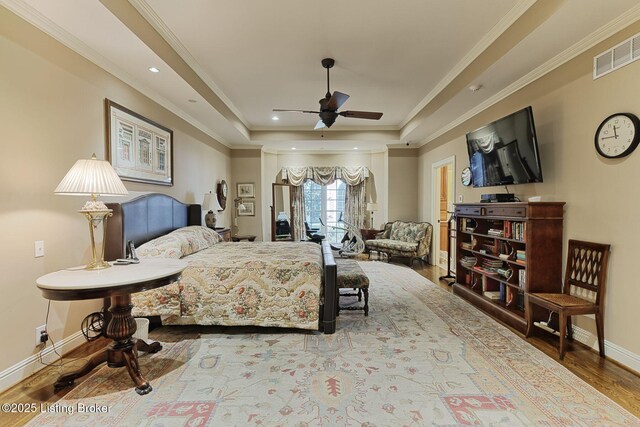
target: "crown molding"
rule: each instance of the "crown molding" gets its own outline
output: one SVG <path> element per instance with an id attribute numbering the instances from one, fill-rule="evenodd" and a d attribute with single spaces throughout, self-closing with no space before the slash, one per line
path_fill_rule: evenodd
<path id="1" fill-rule="evenodd" d="M 479 113 L 501 101 L 526 86 L 539 79 L 573 59 L 599 43 L 614 35 L 628 26 L 640 19 L 640 4 L 628 10 L 628 12 L 604 25 L 589 35 L 506 87 L 502 90 L 448 124 L 430 135 L 417 145 L 421 147 L 437 138 L 468 120 Z"/>
<path id="2" fill-rule="evenodd" d="M 230 143 L 208 127 L 156 92 L 117 66 L 76 37 L 60 27 L 54 22 L 26 3 L 21 0 L 0 0 L 1 4 L 26 21 L 55 39 L 67 47 L 141 93 L 195 127 L 220 143 L 230 148 Z"/>
<path id="3" fill-rule="evenodd" d="M 202 66 L 198 62 L 195 58 L 181 42 L 178 38 L 162 20 L 148 3 L 144 0 L 129 0 L 129 2 L 147 21 L 187 64 L 198 76 L 222 101 L 238 118 L 247 129 L 251 130 L 247 120 L 238 109 L 225 94 L 223 90 L 214 82 Z"/>
<path id="4" fill-rule="evenodd" d="M 461 73 L 483 52 L 536 2 L 536 0 L 521 0 L 516 5 L 512 7 L 498 23 L 487 33 L 480 40 L 445 76 L 422 100 L 409 114 L 400 124 L 400 128 L 404 127 L 441 92 Z"/>

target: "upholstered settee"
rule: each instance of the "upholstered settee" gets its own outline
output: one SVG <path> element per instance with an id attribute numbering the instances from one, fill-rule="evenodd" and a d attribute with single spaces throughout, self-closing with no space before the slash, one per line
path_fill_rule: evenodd
<path id="1" fill-rule="evenodd" d="M 429 259 L 433 228 L 431 224 L 427 222 L 415 222 L 395 221 L 386 223 L 384 230 L 376 235 L 375 239 L 370 239 L 365 242 L 365 246 L 369 252 L 374 251 L 387 254 L 389 256 L 409 257 L 412 262 L 417 259 L 428 263 Z"/>

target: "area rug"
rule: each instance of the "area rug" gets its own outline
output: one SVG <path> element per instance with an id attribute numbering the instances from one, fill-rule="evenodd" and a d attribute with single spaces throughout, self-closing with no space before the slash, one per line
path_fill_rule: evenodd
<path id="1" fill-rule="evenodd" d="M 360 312 L 341 312 L 337 332 L 333 335 L 277 329 L 205 327 L 162 327 L 150 335 L 163 342 L 162 352 L 141 357 L 142 370 L 155 389 L 148 395 L 138 397 L 125 370 L 103 367 L 81 382 L 54 407 L 54 412 L 42 413 L 29 425 L 82 426 L 277 426 L 383 426 L 440 425 L 568 426 L 639 425 L 639 420 L 525 341 L 464 301 L 433 284 L 407 267 L 377 262 L 359 262 L 370 279 L 370 313 L 367 318 Z M 80 407 L 102 408 L 100 413 L 78 413 Z"/>

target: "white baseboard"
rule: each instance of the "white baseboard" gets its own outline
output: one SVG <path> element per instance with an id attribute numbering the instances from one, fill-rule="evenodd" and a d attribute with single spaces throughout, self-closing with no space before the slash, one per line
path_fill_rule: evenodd
<path id="1" fill-rule="evenodd" d="M 638 373 L 640 372 L 640 355 L 635 354 L 615 344 L 610 342 L 605 339 L 605 354 L 607 358 L 614 360 L 618 363 Z M 598 351 L 598 344 L 597 337 L 593 334 L 585 330 L 574 325 L 573 327 L 574 339 Z"/>
<path id="2" fill-rule="evenodd" d="M 4 391 L 45 367 L 40 361 L 38 353 L 0 372 L 0 392 Z M 86 341 L 81 331 L 79 331 L 56 343 L 56 347 L 57 352 L 63 355 L 74 349 Z M 42 361 L 49 364 L 54 362 L 60 358 L 54 351 L 53 346 L 49 346 L 41 352 Z"/>

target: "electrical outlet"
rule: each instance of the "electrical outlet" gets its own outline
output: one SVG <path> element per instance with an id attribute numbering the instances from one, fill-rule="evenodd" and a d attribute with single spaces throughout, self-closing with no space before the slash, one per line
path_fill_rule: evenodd
<path id="1" fill-rule="evenodd" d="M 462 203 L 463 201 L 463 195 L 459 194 L 461 195 L 458 195 L 458 203 Z"/>
<path id="2" fill-rule="evenodd" d="M 35 241 L 34 247 L 35 249 L 34 257 L 43 257 L 45 254 L 44 245 L 44 241 Z"/>
<path id="3" fill-rule="evenodd" d="M 41 325 L 41 326 L 35 328 L 35 345 L 38 346 L 44 343 L 48 340 L 48 336 L 46 330 L 46 325 Z"/>

